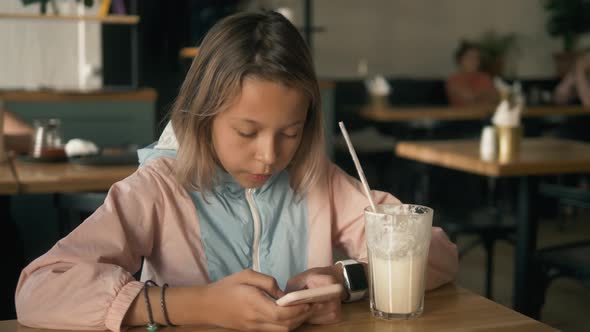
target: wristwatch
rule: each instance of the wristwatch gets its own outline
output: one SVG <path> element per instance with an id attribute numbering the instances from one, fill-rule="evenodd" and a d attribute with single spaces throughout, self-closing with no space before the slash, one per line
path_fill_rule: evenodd
<path id="1" fill-rule="evenodd" d="M 368 288 L 368 284 L 364 268 L 362 264 L 354 260 L 348 259 L 350 260 L 345 260 L 336 262 L 336 264 L 342 265 L 343 275 L 345 281 L 345 285 L 344 285 L 348 295 L 344 302 L 351 302 L 356 301 L 363 298 L 366 293 Z"/>

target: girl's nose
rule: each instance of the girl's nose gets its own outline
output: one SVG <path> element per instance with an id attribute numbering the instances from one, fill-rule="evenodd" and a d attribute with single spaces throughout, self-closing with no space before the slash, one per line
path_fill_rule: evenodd
<path id="1" fill-rule="evenodd" d="M 264 164 L 266 166 L 271 166 L 275 164 L 277 158 L 277 154 L 276 139 L 274 138 L 261 139 L 261 140 L 257 154 L 257 160 Z"/>

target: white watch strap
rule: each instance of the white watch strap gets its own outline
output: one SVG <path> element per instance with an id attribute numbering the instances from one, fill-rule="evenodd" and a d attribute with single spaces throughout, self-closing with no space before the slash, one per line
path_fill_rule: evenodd
<path id="1" fill-rule="evenodd" d="M 348 302 L 352 302 L 357 301 L 361 299 L 365 296 L 366 292 L 366 290 L 362 290 L 364 291 L 349 292 L 350 297 L 345 301 Z"/>
<path id="2" fill-rule="evenodd" d="M 356 264 L 360 263 L 355 260 L 349 259 L 348 259 L 346 260 L 337 261 L 336 263 L 339 264 L 343 265 L 343 266 L 352 264 Z"/>

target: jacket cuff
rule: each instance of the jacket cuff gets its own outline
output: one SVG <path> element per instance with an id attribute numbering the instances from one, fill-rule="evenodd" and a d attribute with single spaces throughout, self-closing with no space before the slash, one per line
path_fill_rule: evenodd
<path id="1" fill-rule="evenodd" d="M 132 303 L 144 287 L 143 283 L 136 281 L 131 281 L 124 286 L 119 292 L 115 298 L 108 311 L 105 321 L 106 328 L 114 332 L 120 332 L 127 329 L 121 326 L 122 322 Z"/>

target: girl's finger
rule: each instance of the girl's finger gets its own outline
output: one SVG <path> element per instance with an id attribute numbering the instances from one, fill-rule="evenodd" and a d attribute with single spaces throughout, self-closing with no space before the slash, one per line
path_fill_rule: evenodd
<path id="1" fill-rule="evenodd" d="M 256 325 L 255 331 L 260 331 L 279 332 L 284 332 L 289 330 L 286 326 L 279 325 L 275 323 L 270 323 L 264 322 Z"/>
<path id="2" fill-rule="evenodd" d="M 299 290 L 306 288 L 306 282 L 307 282 L 305 274 L 301 274 L 291 279 L 287 282 L 285 289 L 286 293 Z"/>
<path id="3" fill-rule="evenodd" d="M 340 321 L 341 317 L 341 309 L 340 302 L 330 301 L 332 302 L 317 303 L 313 305 L 312 312 L 308 322 L 312 324 L 327 324 L 334 323 Z"/>
<path id="4" fill-rule="evenodd" d="M 310 317 L 307 322 L 311 324 L 320 325 L 337 323 L 341 321 L 341 317 L 339 313 L 335 312 L 332 312 L 328 313 L 323 314 L 325 315 L 319 316 L 314 316 Z"/>
<path id="5" fill-rule="evenodd" d="M 277 305 L 273 302 L 261 304 L 258 309 L 260 314 L 269 322 L 282 322 L 295 319 L 296 320 L 310 312 L 311 307 L 307 304 L 301 304 L 283 307 Z"/>
<path id="6" fill-rule="evenodd" d="M 249 285 L 260 289 L 268 294 L 274 298 L 277 299 L 284 295 L 284 292 L 280 290 L 276 281 L 273 277 L 251 270 L 246 270 L 241 272 L 240 273 L 240 282 L 243 284 Z"/>
<path id="7" fill-rule="evenodd" d="M 303 315 L 295 319 L 289 320 L 285 322 L 289 329 L 290 330 L 292 330 L 298 327 L 304 323 L 304 322 L 308 321 L 312 314 L 312 313 L 310 310 Z"/>

